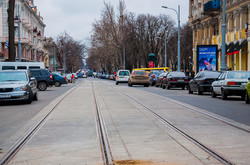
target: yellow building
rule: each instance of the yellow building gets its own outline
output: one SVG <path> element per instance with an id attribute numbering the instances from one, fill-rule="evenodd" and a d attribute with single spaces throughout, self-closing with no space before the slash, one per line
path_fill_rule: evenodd
<path id="1" fill-rule="evenodd" d="M 225 38 L 226 42 L 226 61 L 227 67 L 229 67 L 233 70 L 246 70 L 250 71 L 250 13 L 250 0 L 226 0 L 226 34 Z M 193 68 L 196 72 L 197 61 L 196 56 L 196 51 L 197 45 L 218 45 L 218 54 L 217 58 L 218 64 L 218 70 L 220 70 L 221 62 L 221 56 L 222 34 L 222 21 L 223 16 L 222 14 L 223 0 L 189 0 L 189 22 L 193 30 L 193 59 L 194 63 Z"/>

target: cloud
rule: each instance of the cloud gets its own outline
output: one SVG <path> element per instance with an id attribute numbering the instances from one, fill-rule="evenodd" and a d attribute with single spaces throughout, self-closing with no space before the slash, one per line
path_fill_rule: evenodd
<path id="1" fill-rule="evenodd" d="M 46 25 L 45 32 L 46 36 L 50 36 L 55 37 L 59 34 L 65 31 L 69 33 L 72 37 L 78 40 L 82 40 L 88 37 L 90 37 L 90 33 L 92 29 L 92 25 L 94 21 L 99 19 L 101 15 L 101 12 L 104 7 L 104 0 L 36 0 L 34 4 L 38 6 L 38 11 L 40 11 Z M 175 21 L 176 15 L 175 11 L 167 10 L 160 7 L 164 5 L 173 8 L 177 10 L 178 4 L 181 4 L 181 23 L 188 21 L 188 1 L 178 0 L 124 0 L 126 7 L 127 11 L 135 13 L 135 14 L 144 13 L 144 14 L 149 13 L 153 15 L 166 14 L 170 15 Z M 110 2 L 115 8 L 116 11 L 119 0 L 105 0 L 105 2 Z"/>

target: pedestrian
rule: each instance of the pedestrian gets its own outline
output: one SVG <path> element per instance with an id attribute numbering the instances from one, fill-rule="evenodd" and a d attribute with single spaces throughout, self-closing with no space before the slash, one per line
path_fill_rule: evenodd
<path id="1" fill-rule="evenodd" d="M 186 69 L 186 74 L 189 78 L 189 71 L 190 70 Z"/>
<path id="2" fill-rule="evenodd" d="M 72 83 L 75 83 L 75 77 L 73 73 L 72 72 L 71 80 L 72 78 Z"/>
<path id="3" fill-rule="evenodd" d="M 190 78 L 191 76 L 192 80 L 195 76 L 195 73 L 192 69 L 191 74 Z"/>

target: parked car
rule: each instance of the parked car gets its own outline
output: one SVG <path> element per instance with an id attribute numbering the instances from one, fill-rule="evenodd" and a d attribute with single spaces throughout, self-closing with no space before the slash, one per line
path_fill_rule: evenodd
<path id="1" fill-rule="evenodd" d="M 165 88 L 169 89 L 173 87 L 179 87 L 183 89 L 184 90 L 187 85 L 188 87 L 189 79 L 184 72 L 174 71 L 169 73 L 168 73 L 166 78 L 163 81 L 162 86 L 164 90 Z"/>
<path id="2" fill-rule="evenodd" d="M 153 70 L 149 73 L 150 81 L 151 86 L 154 86 L 156 83 L 156 81 L 158 77 L 162 72 L 163 71 Z"/>
<path id="3" fill-rule="evenodd" d="M 34 100 L 38 100 L 38 94 L 36 86 L 37 86 L 37 82 L 35 78 L 36 77 L 33 77 L 30 71 L 26 70 L 14 70 L 10 71 L 5 70 L 7 71 L 0 71 L 0 101 L 9 101 L 22 100 L 29 104 Z"/>
<path id="4" fill-rule="evenodd" d="M 193 79 L 189 81 L 189 85 L 188 88 L 189 94 L 193 94 L 191 93 L 196 92 L 199 94 L 197 95 L 202 95 L 203 92 L 210 92 L 211 90 L 211 85 L 214 80 L 221 74 L 221 72 L 215 71 L 200 71 Z"/>
<path id="5" fill-rule="evenodd" d="M 118 85 L 119 83 L 123 83 L 126 82 L 124 83 L 128 82 L 129 77 L 130 75 L 130 71 L 128 70 L 118 70 L 116 77 L 116 85 Z"/>
<path id="6" fill-rule="evenodd" d="M 245 103 L 248 104 L 250 103 L 250 77 L 247 79 L 249 80 L 246 86 L 246 90 L 245 99 Z"/>
<path id="7" fill-rule="evenodd" d="M 67 84 L 67 81 L 65 76 L 62 76 L 56 73 L 52 73 L 55 86 L 55 87 L 59 87 L 63 84 Z"/>
<path id="8" fill-rule="evenodd" d="M 40 91 L 44 91 L 48 88 L 47 87 L 55 85 L 54 84 L 53 77 L 51 73 L 50 74 L 49 70 L 45 69 L 30 69 L 30 71 L 37 81 L 37 87 Z"/>
<path id="9" fill-rule="evenodd" d="M 141 70 L 133 70 L 131 75 L 129 77 L 128 82 L 128 86 L 132 86 L 131 87 L 134 85 L 144 85 L 144 87 L 148 87 L 150 84 L 150 79 L 146 72 L 147 71 Z"/>
<path id="10" fill-rule="evenodd" d="M 72 83 L 72 74 L 66 74 L 66 76 L 65 76 L 68 83 Z"/>
<path id="11" fill-rule="evenodd" d="M 164 72 L 162 73 L 157 77 L 155 85 L 157 87 L 162 87 L 163 80 L 165 79 L 168 73 L 169 72 Z"/>
<path id="12" fill-rule="evenodd" d="M 222 72 L 218 78 L 217 81 L 214 81 L 211 86 L 211 96 L 213 97 L 215 97 L 220 94 L 223 100 L 227 99 L 227 96 L 241 96 L 243 100 L 244 98 L 245 100 L 245 88 L 248 82 L 248 78 L 250 77 L 250 71 L 224 71 L 226 72 Z"/>

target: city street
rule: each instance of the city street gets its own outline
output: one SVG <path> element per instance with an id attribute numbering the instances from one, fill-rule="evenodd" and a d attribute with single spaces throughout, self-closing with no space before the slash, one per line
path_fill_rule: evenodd
<path id="1" fill-rule="evenodd" d="M 138 86 L 128 87 L 126 83 L 115 85 L 115 81 L 92 78 L 78 79 L 76 83 L 58 88 L 53 87 L 44 92 L 39 92 L 39 100 L 29 105 L 20 104 L 12 105 L 1 105 L 0 109 L 1 133 L 0 143 L 1 153 L 1 159 L 15 142 L 24 135 L 26 131 L 42 117 L 50 111 L 52 111 L 44 121 L 32 134 L 9 164 L 102 164 L 105 159 L 102 153 L 103 148 L 101 144 L 106 143 L 100 139 L 107 139 L 106 153 L 110 153 L 110 158 L 113 164 L 160 164 L 164 165 L 201 164 L 238 164 L 247 165 L 250 161 L 249 157 L 250 153 L 249 120 L 248 105 L 235 96 L 224 102 L 219 98 L 213 98 L 208 94 L 200 96 L 195 94 L 189 95 L 187 90 L 173 89 L 169 90 L 153 87 L 146 87 Z M 12 113 L 16 114 L 14 119 Z M 29 107 L 33 107 L 34 111 Z"/>

